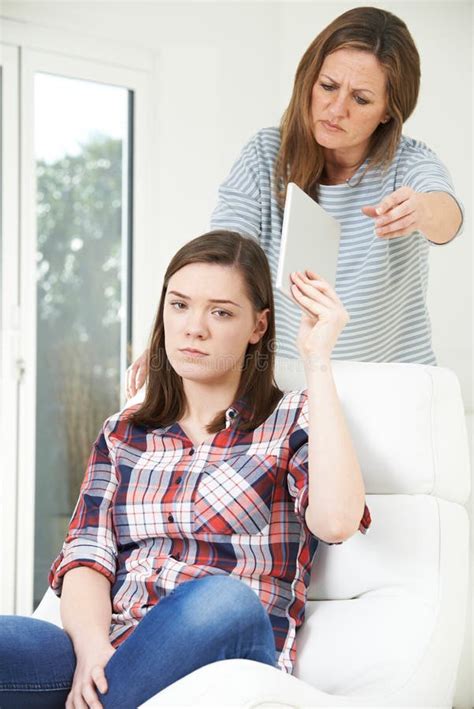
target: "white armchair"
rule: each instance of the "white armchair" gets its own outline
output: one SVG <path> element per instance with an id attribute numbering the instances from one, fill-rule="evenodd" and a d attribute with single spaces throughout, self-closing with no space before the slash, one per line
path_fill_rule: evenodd
<path id="1" fill-rule="evenodd" d="M 340 546 L 319 545 L 315 557 L 306 610 L 306 621 L 297 633 L 297 660 L 293 677 L 271 667 L 248 660 L 226 660 L 206 666 L 175 682 L 141 707 L 253 707 L 354 706 L 452 707 L 457 672 L 463 643 L 467 614 L 469 571 L 469 519 L 464 505 L 470 494 L 469 457 L 463 405 L 458 380 L 448 369 L 415 364 L 369 363 L 333 361 L 337 387 L 361 464 L 373 524 L 366 535 L 357 534 Z M 300 361 L 279 359 L 277 363 L 277 381 L 284 390 L 306 387 Z M 59 600 L 49 589 L 34 615 L 60 625 Z"/>

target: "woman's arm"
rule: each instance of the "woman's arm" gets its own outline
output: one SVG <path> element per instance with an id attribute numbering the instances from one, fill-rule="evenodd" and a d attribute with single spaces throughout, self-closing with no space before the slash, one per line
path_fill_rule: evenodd
<path id="1" fill-rule="evenodd" d="M 260 131 L 249 140 L 232 166 L 229 174 L 219 187 L 217 204 L 211 216 L 210 229 L 225 229 L 248 234 L 260 239 L 261 235 L 262 209 L 261 189 L 262 159 L 261 154 L 263 149 L 262 142 L 265 142 L 265 131 Z M 266 188 L 271 189 L 270 179 Z"/>
<path id="2" fill-rule="evenodd" d="M 109 642 L 109 632 L 112 612 L 110 591 L 111 587 L 109 580 L 102 574 L 88 567 L 76 567 L 67 572 L 64 576 L 60 606 L 61 617 L 64 629 L 72 640 L 76 655 L 83 654 L 88 648 Z"/>
<path id="3" fill-rule="evenodd" d="M 462 222 L 462 213 L 456 201 L 452 196 L 445 192 L 428 192 L 418 195 L 424 205 L 423 216 L 420 222 L 420 230 L 432 243 L 443 244 L 448 242 L 457 234 Z"/>
<path id="4" fill-rule="evenodd" d="M 396 238 L 410 235 L 415 231 L 419 231 L 431 242 L 437 244 L 445 244 L 452 240 L 459 231 L 464 217 L 455 198 L 446 192 L 439 191 L 425 192 L 417 192 L 410 187 L 403 186 L 383 199 L 378 206 L 366 206 L 361 209 L 366 215 L 374 218 L 376 234 L 379 238 Z"/>

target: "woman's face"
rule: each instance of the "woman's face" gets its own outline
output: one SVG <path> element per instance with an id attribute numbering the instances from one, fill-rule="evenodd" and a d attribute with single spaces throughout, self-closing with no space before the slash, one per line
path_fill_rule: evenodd
<path id="1" fill-rule="evenodd" d="M 370 137 L 380 123 L 388 121 L 386 87 L 386 75 L 377 58 L 371 53 L 350 48 L 344 48 L 336 51 L 325 58 L 318 78 L 312 89 L 311 112 L 314 136 L 318 144 L 328 149 L 366 153 Z"/>
<path id="2" fill-rule="evenodd" d="M 163 315 L 164 321 L 166 355 L 177 374 L 184 378 L 208 383 L 232 379 L 238 381 L 248 344 L 259 342 L 268 325 L 267 318 L 269 309 L 256 313 L 245 291 L 243 278 L 237 269 L 216 264 L 194 263 L 183 267 L 170 278 L 165 298 Z M 193 355 L 182 350 L 188 348 L 198 349 L 204 354 Z"/>

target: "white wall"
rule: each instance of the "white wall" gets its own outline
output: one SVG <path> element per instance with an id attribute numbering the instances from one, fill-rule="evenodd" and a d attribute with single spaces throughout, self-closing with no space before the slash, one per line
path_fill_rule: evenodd
<path id="1" fill-rule="evenodd" d="M 164 269 L 170 257 L 181 244 L 206 230 L 218 187 L 246 140 L 263 125 L 277 125 L 290 96 L 295 68 L 304 50 L 317 33 L 338 14 L 360 3 L 332 2 L 99 2 L 28 2 L 4 0 L 1 16 L 35 23 L 150 51 L 155 58 L 155 143 L 149 148 L 153 169 L 154 200 L 148 247 L 150 256 L 142 282 L 146 290 L 141 320 L 135 323 L 135 349 L 140 351 L 148 336 Z M 422 86 L 418 108 L 406 124 L 405 133 L 428 143 L 446 163 L 466 212 L 464 234 L 452 245 L 430 249 L 429 305 L 432 318 L 434 347 L 440 364 L 454 369 L 461 382 L 466 408 L 472 409 L 472 178 L 472 6 L 470 2 L 379 2 L 373 4 L 396 13 L 408 24 L 422 58 Z"/>

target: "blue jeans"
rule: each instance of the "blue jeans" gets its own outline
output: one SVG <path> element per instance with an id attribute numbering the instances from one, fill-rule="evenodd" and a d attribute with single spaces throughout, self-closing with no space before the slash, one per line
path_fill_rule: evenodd
<path id="1" fill-rule="evenodd" d="M 256 593 L 241 581 L 226 575 L 218 574 L 199 578 L 181 584 L 149 611 L 109 660 L 104 669 L 109 688 L 105 695 L 95 690 L 103 707 L 112 709 L 134 709 L 169 685 L 202 666 L 227 658 L 248 658 L 276 667 L 275 641 L 269 617 Z M 72 685 L 76 662 L 73 646 L 67 633 L 56 625 L 35 618 L 18 616 L 0 616 L 0 709 L 63 708 Z"/>

